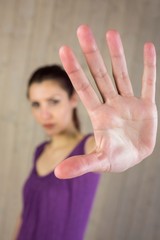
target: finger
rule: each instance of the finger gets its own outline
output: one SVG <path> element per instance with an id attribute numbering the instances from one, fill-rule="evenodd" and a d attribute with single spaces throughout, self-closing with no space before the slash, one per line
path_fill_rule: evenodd
<path id="1" fill-rule="evenodd" d="M 67 73 L 71 81 L 81 100 L 85 106 L 88 111 L 88 112 L 98 107 L 101 102 L 88 80 L 79 63 L 71 49 L 68 47 L 64 46 L 60 48 L 59 53 L 63 66 Z"/>
<path id="2" fill-rule="evenodd" d="M 77 31 L 77 34 L 81 48 L 85 56 L 88 66 L 93 77 L 99 90 L 102 97 L 105 100 L 109 97 L 115 96 L 117 94 L 115 90 L 111 80 L 109 76 L 105 65 L 101 55 L 99 51 L 95 40 L 91 30 L 88 26 L 84 25 L 83 25 L 79 27 Z"/>
<path id="3" fill-rule="evenodd" d="M 133 96 L 133 91 L 131 83 L 129 79 L 129 78 L 126 61 L 125 58 L 123 47 L 120 36 L 118 32 L 113 30 L 111 30 L 107 32 L 106 37 L 107 42 L 111 58 L 112 64 L 113 74 L 117 88 L 118 92 L 123 96 Z"/>
<path id="4" fill-rule="evenodd" d="M 76 156 L 69 158 L 64 161 L 55 168 L 54 172 L 57 178 L 64 179 L 72 178 L 80 176 L 89 172 L 100 172 L 109 171 L 110 169 L 110 164 L 103 160 L 98 159 L 96 154 L 94 153 L 92 153 L 92 154 Z"/>
<path id="5" fill-rule="evenodd" d="M 60 48 L 59 54 L 63 65 L 70 79 L 80 98 L 83 103 L 89 112 L 96 108 L 101 104 L 100 100 L 95 92 L 93 88 L 89 82 L 80 65 L 71 49 L 68 47 L 64 46 Z"/>
<path id="6" fill-rule="evenodd" d="M 146 43 L 144 46 L 144 69 L 142 81 L 142 92 L 141 94 L 142 98 L 147 99 L 148 99 L 153 102 L 155 102 L 155 92 L 156 74 L 156 53 L 154 45 L 151 43 Z"/>

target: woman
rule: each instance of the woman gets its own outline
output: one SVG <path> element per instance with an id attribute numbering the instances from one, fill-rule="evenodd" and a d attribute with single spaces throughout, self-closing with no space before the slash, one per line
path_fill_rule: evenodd
<path id="1" fill-rule="evenodd" d="M 157 111 L 155 103 L 156 62 L 156 53 L 153 43 L 146 43 L 144 47 L 144 69 L 142 81 L 142 89 L 140 98 L 135 98 L 129 77 L 125 57 L 121 40 L 118 32 L 112 30 L 107 32 L 106 38 L 111 58 L 115 85 L 112 82 L 99 51 L 95 40 L 90 28 L 85 25 L 81 25 L 78 29 L 77 33 L 80 45 L 102 98 L 99 98 L 92 87 L 89 83 L 81 67 L 72 50 L 65 46 L 60 49 L 60 56 L 62 63 L 76 90 L 87 110 L 92 123 L 95 138 L 87 136 L 84 139 L 80 133 L 74 130 L 76 124 L 71 123 L 68 118 L 71 120 L 72 112 L 76 105 L 76 97 L 70 98 L 69 105 L 67 103 L 67 114 L 58 113 L 59 120 L 64 120 L 64 125 L 58 125 L 55 117 L 55 123 L 51 121 L 42 121 L 38 112 L 33 109 L 33 113 L 39 123 L 43 125 L 48 134 L 53 133 L 56 142 L 48 142 L 41 145 L 37 150 L 35 156 L 35 160 L 34 173 L 44 178 L 51 169 L 57 177 L 63 179 L 78 177 L 82 175 L 92 181 L 88 186 L 91 187 L 91 198 L 86 190 L 85 184 L 81 187 L 83 193 L 81 197 L 80 207 L 85 195 L 87 200 L 83 203 L 83 212 L 85 208 L 87 213 L 79 216 L 81 209 L 74 215 L 74 211 L 69 212 L 63 217 L 59 214 L 56 215 L 57 219 L 61 218 L 65 222 L 64 231 L 61 231 L 59 236 L 54 236 L 60 239 L 67 239 L 66 231 L 70 236 L 70 239 L 83 239 L 83 235 L 99 176 L 89 172 L 121 172 L 139 163 L 144 159 L 151 154 L 155 147 L 157 128 Z M 43 96 L 42 100 L 35 90 L 37 84 L 35 88 L 30 88 L 29 97 L 32 102 L 33 107 L 39 108 L 42 104 L 43 108 L 40 112 L 48 120 L 48 114 L 45 109 L 45 101 L 51 102 L 51 96 L 45 96 L 43 89 L 39 89 Z M 46 213 L 46 208 L 41 208 L 43 201 L 40 205 L 37 197 L 38 204 L 31 198 L 33 204 L 28 206 L 28 210 L 32 209 L 32 205 L 38 206 L 36 212 L 38 216 L 31 225 L 29 229 L 29 233 L 34 230 L 37 231 L 35 222 L 39 223 L 39 229 L 43 226 L 43 221 L 38 222 L 40 216 Z M 72 154 L 68 154 L 69 149 L 65 147 L 65 143 L 70 143 L 70 152 L 72 148 L 76 149 L 73 143 L 78 142 L 82 139 L 83 153 L 87 153 L 87 155 L 76 156 L 75 149 Z M 75 203 L 71 197 L 67 207 L 61 204 L 62 212 L 71 208 L 70 203 Z M 49 160 L 46 166 L 46 159 L 51 156 L 55 157 L 53 162 Z M 27 230 L 23 232 L 24 221 L 22 223 L 21 231 L 27 236 Z M 29 212 L 25 211 L 26 216 L 23 211 L 23 220 L 25 216 L 30 217 Z M 49 92 L 51 87 L 49 83 L 45 89 Z M 47 218 L 47 224 L 52 226 L 50 218 Z M 29 187 L 23 192 L 28 196 L 29 191 Z M 71 139 L 72 134 L 77 132 L 75 139 Z M 78 230 L 77 217 L 80 222 L 80 230 Z M 47 231 L 44 232 L 39 239 L 43 239 Z M 54 229 L 63 229 L 55 224 Z M 40 209 L 44 212 L 38 215 L 38 209 Z M 36 99 L 32 98 L 35 93 Z M 63 151 L 58 151 L 64 147 Z M 37 185 L 37 189 L 42 189 Z M 62 160 L 67 156 L 68 159 Z M 39 100 L 41 104 L 40 103 L 34 100 Z M 31 184 L 30 188 L 34 189 Z"/>
<path id="2" fill-rule="evenodd" d="M 78 99 L 73 87 L 67 74 L 60 66 L 54 65 L 40 68 L 34 72 L 29 81 L 27 95 L 32 107 L 32 113 L 37 122 L 39 123 L 50 138 L 50 140 L 44 142 L 38 146 L 35 152 L 34 159 L 33 168 L 25 184 L 23 194 L 23 204 L 22 221 L 16 240 L 62 240 L 82 240 L 84 235 L 85 230 L 89 215 L 99 179 L 99 175 L 95 173 L 89 173 L 80 177 L 66 180 L 59 180 L 54 174 L 54 170 L 57 165 L 67 157 L 77 155 L 90 153 L 94 147 L 94 140 L 92 134 L 84 135 L 80 132 L 80 127 L 76 109 Z"/>

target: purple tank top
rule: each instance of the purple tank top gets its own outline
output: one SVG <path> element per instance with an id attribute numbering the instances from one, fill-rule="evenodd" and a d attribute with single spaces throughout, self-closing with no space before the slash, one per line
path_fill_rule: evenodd
<path id="1" fill-rule="evenodd" d="M 62 180 L 55 177 L 54 172 L 52 172 L 44 176 L 39 176 L 36 171 L 35 165 L 36 161 L 42 152 L 47 142 L 45 142 L 36 149 L 34 157 L 34 166 L 23 188 L 23 200 L 22 225 L 17 240 L 80 240 L 84 239 L 84 235 L 92 205 L 94 198 L 100 175 L 95 173 L 88 173 L 82 176 L 71 179 Z M 84 147 L 86 139 L 91 135 L 86 135 L 83 139 L 72 151 L 69 156 L 84 154 Z"/>

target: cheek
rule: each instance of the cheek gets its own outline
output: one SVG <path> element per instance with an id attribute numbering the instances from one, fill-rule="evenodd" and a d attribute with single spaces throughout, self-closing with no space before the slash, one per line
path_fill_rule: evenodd
<path id="1" fill-rule="evenodd" d="M 59 119 L 62 119 L 60 120 L 65 121 L 65 119 L 69 117 L 69 110 L 68 109 L 64 109 L 64 110 L 59 112 Z"/>
<path id="2" fill-rule="evenodd" d="M 60 110 L 59 119 L 62 121 L 71 121 L 72 119 L 73 110 L 72 109 L 70 105 L 68 106 L 66 106 L 61 112 Z"/>
<path id="3" fill-rule="evenodd" d="M 38 112 L 39 111 L 32 110 L 32 115 L 34 119 L 38 122 L 40 121 L 40 116 Z"/>

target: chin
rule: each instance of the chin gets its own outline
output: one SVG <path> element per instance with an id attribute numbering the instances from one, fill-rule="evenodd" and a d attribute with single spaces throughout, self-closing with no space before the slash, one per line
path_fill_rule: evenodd
<path id="1" fill-rule="evenodd" d="M 49 137 L 53 137 L 62 133 L 64 131 L 60 131 L 56 130 L 58 131 L 52 130 L 45 130 L 45 132 Z"/>
<path id="2" fill-rule="evenodd" d="M 53 128 L 55 129 L 44 129 L 46 134 L 50 137 L 52 137 L 58 135 L 63 134 L 67 131 L 66 128 L 62 129 L 64 128 L 60 129 L 61 128 L 57 129 Z"/>
<path id="3" fill-rule="evenodd" d="M 45 128 L 45 132 L 49 137 L 53 137 L 51 136 L 55 135 L 55 131 L 51 130 L 46 130 Z"/>

